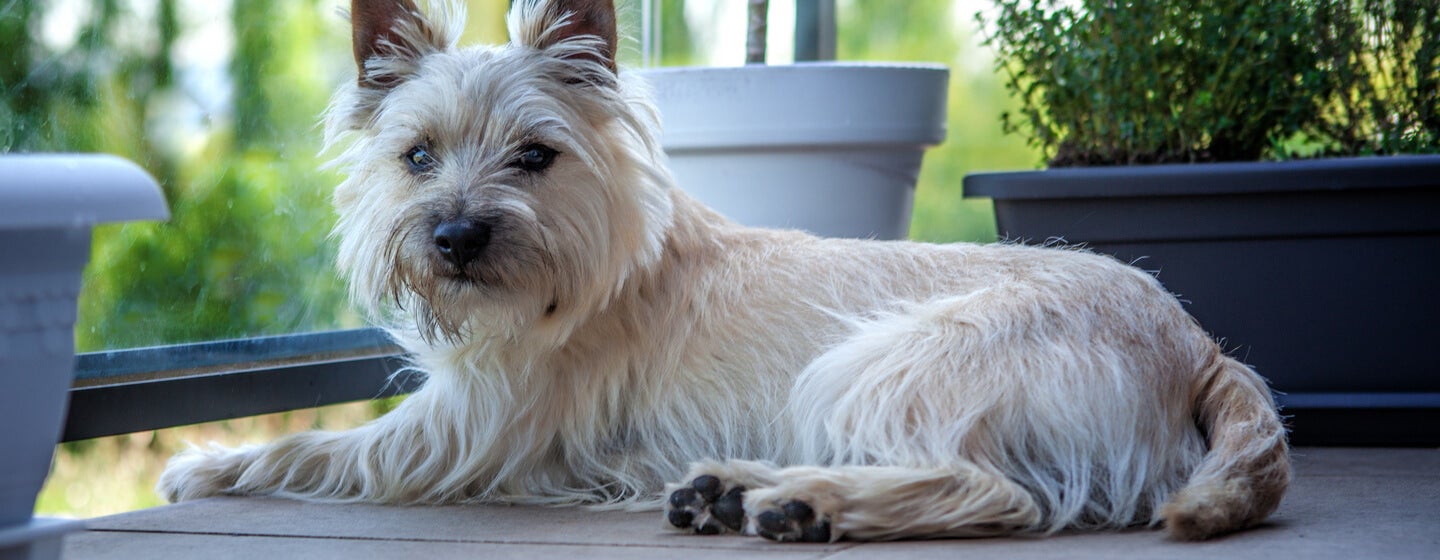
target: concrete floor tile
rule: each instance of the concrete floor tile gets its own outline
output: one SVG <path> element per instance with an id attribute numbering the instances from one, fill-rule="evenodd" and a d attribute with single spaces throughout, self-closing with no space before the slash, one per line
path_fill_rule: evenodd
<path id="1" fill-rule="evenodd" d="M 98 530 L 346 538 L 428 540 L 503 543 L 643 545 L 695 549 L 783 550 L 787 546 L 758 539 L 732 536 L 694 536 L 673 531 L 662 526 L 660 512 L 633 513 L 567 508 L 483 505 L 431 507 L 401 507 L 360 504 L 320 504 L 273 498 L 245 498 L 228 497 L 206 499 L 90 520 L 89 527 Z M 837 550 L 845 545 L 829 545 L 826 550 Z"/>
<path id="2" fill-rule="evenodd" d="M 466 542 L 373 540 L 156 533 L 116 533 L 91 531 L 68 536 L 62 554 L 65 559 L 226 560 L 279 559 L 302 558 L 308 560 L 382 560 L 420 558 L 427 560 L 490 560 L 535 560 L 553 558 L 583 558 L 587 560 L 674 560 L 682 554 L 674 548 L 633 546 L 502 544 Z M 742 556 L 749 558 L 781 560 L 810 560 L 824 557 L 823 550 L 747 550 Z M 691 549 L 682 552 L 685 560 L 734 560 L 738 554 L 735 550 Z"/>
<path id="3" fill-rule="evenodd" d="M 614 558 L 687 557 L 827 558 L 846 559 L 881 557 L 910 559 L 1167 558 L 1213 558 L 1269 560 L 1293 558 L 1346 560 L 1440 558 L 1440 451 L 1429 449 L 1338 449 L 1302 448 L 1295 450 L 1296 477 L 1278 512 L 1262 527 L 1205 543 L 1171 543 L 1161 531 L 1137 530 L 1114 533 L 1064 534 L 1048 538 L 979 539 L 889 543 L 839 543 L 824 545 L 782 545 L 747 536 L 698 537 L 663 529 L 659 513 L 596 512 L 588 509 L 488 506 L 411 507 L 319 504 L 269 498 L 215 498 L 89 520 L 90 531 L 67 538 L 66 557 L 72 560 L 96 558 L 347 558 L 526 558 L 583 555 L 588 560 Z"/>

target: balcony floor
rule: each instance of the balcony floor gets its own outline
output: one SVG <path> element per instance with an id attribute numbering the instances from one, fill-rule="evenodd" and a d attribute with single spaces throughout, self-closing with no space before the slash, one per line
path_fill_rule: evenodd
<path id="1" fill-rule="evenodd" d="M 298 558 L 358 560 L 372 558 L 539 558 L 573 556 L 594 560 L 613 558 L 816 558 L 839 559 L 880 557 L 914 559 L 1150 558 L 1315 559 L 1440 558 L 1440 450 L 1301 448 L 1294 451 L 1296 479 L 1280 508 L 1263 527 L 1206 543 L 1177 543 L 1166 540 L 1161 531 L 1139 530 L 1098 534 L 1064 534 L 1050 538 L 982 539 L 890 543 L 843 542 L 825 545 L 784 545 L 747 537 L 725 536 L 709 537 L 685 536 L 662 529 L 659 513 L 600 513 L 583 510 L 493 506 L 399 507 L 312 504 L 271 498 L 223 498 L 202 500 L 89 520 L 88 530 L 65 537 L 65 559 L 135 558 L 162 559 Z"/>

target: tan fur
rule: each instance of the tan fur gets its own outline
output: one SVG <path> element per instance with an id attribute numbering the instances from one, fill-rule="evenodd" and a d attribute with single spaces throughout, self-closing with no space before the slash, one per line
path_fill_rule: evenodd
<path id="1" fill-rule="evenodd" d="M 1152 276 L 1109 258 L 1078 250 L 823 239 L 803 233 L 744 228 L 705 208 L 673 185 L 657 142 L 658 124 L 644 84 L 611 66 L 612 37 L 599 37 L 561 0 L 516 3 L 509 46 L 456 49 L 454 18 L 370 7 L 357 35 L 398 43 L 361 62 L 362 79 L 342 86 L 327 115 L 327 139 L 349 145 L 335 160 L 348 177 L 335 193 L 340 260 L 356 296 L 409 352 L 426 385 L 389 414 L 354 431 L 300 434 L 252 449 L 197 449 L 174 458 L 158 486 L 170 501 L 224 494 L 270 494 L 320 500 L 431 504 L 475 501 L 658 508 L 673 516 L 701 475 L 715 476 L 727 490 L 743 485 L 747 531 L 779 539 L 871 539 L 1035 533 L 1166 523 L 1177 539 L 1203 538 L 1254 525 L 1276 508 L 1289 477 L 1285 435 L 1263 379 L 1224 353 Z M 494 225 L 482 257 L 462 266 L 438 256 L 433 234 L 438 222 L 459 217 Z M 825 531 L 778 533 L 760 527 L 793 504 L 808 506 Z M 520 171 L 515 154 L 537 144 L 559 153 L 544 171 Z M 401 157 L 420 146 L 435 157 L 436 166 L 416 172 Z M 712 506 L 700 504 L 685 526 L 709 523 Z M 585 13 L 610 9 L 608 2 L 584 1 Z"/>

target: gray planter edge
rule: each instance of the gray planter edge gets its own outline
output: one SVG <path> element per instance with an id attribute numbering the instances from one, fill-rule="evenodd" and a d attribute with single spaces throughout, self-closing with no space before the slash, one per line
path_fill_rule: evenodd
<path id="1" fill-rule="evenodd" d="M 82 524 L 34 518 L 30 512 L 47 475 L 62 430 L 75 363 L 73 333 L 82 272 L 90 254 L 92 227 L 107 222 L 168 218 L 169 212 L 158 184 L 138 165 L 115 156 L 80 154 L 0 154 L 0 253 L 0 321 L 4 327 L 0 347 L 0 375 L 6 379 L 6 396 L 0 396 L 0 420 L 19 429 L 5 431 L 0 443 L 6 450 L 0 482 L 0 555 L 33 558 L 58 557 L 60 534 L 81 528 Z"/>
<path id="2" fill-rule="evenodd" d="M 1321 344 L 1315 348 L 1326 351 L 1348 347 L 1375 348 L 1369 339 L 1392 340 L 1376 331 L 1401 332 L 1412 338 L 1436 329 L 1434 320 L 1415 322 L 1435 305 L 1403 298 L 1429 279 L 1440 278 L 1440 265 L 1411 263 L 1398 277 L 1381 275 L 1374 283 L 1354 279 L 1371 272 L 1349 262 L 1383 262 L 1398 249 L 1356 243 L 1393 239 L 1432 248 L 1440 237 L 1440 222 L 1433 211 L 1440 207 L 1440 154 L 1288 161 L 1076 168 L 971 174 L 964 179 L 964 197 L 992 199 L 1001 236 L 1011 242 L 1076 244 L 1131 259 L 1148 254 L 1155 258 L 1137 261 L 1140 267 L 1158 271 L 1166 286 L 1189 284 L 1178 290 L 1183 298 L 1195 291 L 1196 280 L 1181 272 L 1180 259 L 1202 245 L 1229 248 L 1210 252 L 1213 259 L 1242 247 L 1309 245 L 1336 240 L 1355 252 L 1337 254 L 1327 273 L 1313 274 L 1313 282 L 1330 283 L 1330 277 L 1348 277 L 1339 284 L 1376 294 L 1387 307 L 1407 316 L 1397 319 L 1371 314 L 1368 328 L 1352 329 L 1344 344 Z M 1392 378 L 1386 364 L 1376 364 L 1358 378 L 1354 390 L 1329 383 L 1325 389 L 1303 389 L 1287 395 L 1281 385 L 1277 398 L 1291 418 L 1300 442 L 1336 445 L 1440 445 L 1440 395 L 1431 376 Z M 1283 261 L 1285 253 L 1257 260 L 1253 252 L 1247 262 L 1270 267 L 1269 272 L 1296 264 Z M 1413 375 L 1419 357 L 1398 358 Z M 1264 316 L 1269 312 L 1257 306 L 1233 312 Z M 1309 303 L 1317 317 L 1325 315 L 1318 297 Z M 1409 352 L 1424 345 L 1411 340 L 1396 351 Z M 1211 309 L 1218 293 L 1194 302 Z M 1243 268 L 1227 277 L 1250 282 Z M 1326 269 L 1314 264 L 1298 266 L 1313 271 Z M 1302 291 L 1324 292 L 1328 289 L 1310 286 Z"/>

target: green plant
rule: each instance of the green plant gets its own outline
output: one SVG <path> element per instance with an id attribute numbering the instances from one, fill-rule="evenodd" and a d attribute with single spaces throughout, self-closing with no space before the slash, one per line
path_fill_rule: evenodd
<path id="1" fill-rule="evenodd" d="M 1339 11 L 1318 28 L 1325 33 L 1314 35 L 1322 52 L 1333 53 L 1335 57 L 1330 66 L 1337 88 L 1334 97 L 1316 101 L 1322 116 L 1306 130 L 1309 136 L 1320 139 L 1324 153 L 1350 155 L 1440 152 L 1440 66 L 1440 4 L 1432 0 L 1357 0 L 1355 9 Z"/>
<path id="2" fill-rule="evenodd" d="M 1118 2 L 1111 0 L 996 0 L 997 12 L 990 22 L 981 17 L 987 44 L 998 52 L 997 68 L 1022 107 L 1001 117 L 1006 131 L 1022 133 L 1048 157 L 1051 166 L 1254 160 L 1264 157 L 1290 157 L 1298 146 L 1320 153 L 1390 153 L 1434 146 L 1437 23 L 1433 0 L 1176 0 L 1165 2 Z"/>

